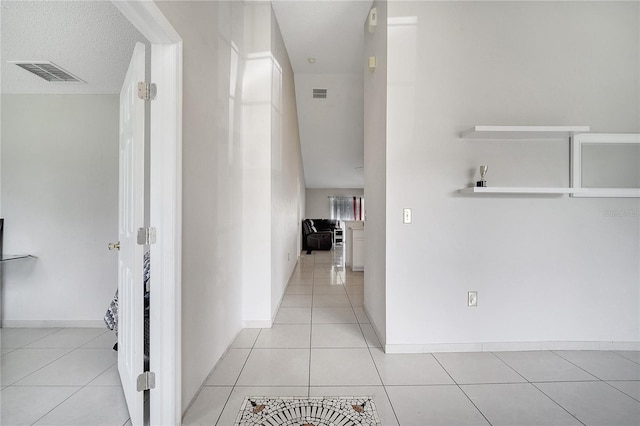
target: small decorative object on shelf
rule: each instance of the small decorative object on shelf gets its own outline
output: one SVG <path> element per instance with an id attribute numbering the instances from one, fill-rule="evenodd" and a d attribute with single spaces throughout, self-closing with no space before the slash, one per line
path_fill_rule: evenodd
<path id="1" fill-rule="evenodd" d="M 486 174 L 488 170 L 488 166 L 480 166 L 480 172 L 481 180 L 476 182 L 476 186 L 479 187 L 487 187 L 487 182 L 485 179 Z"/>

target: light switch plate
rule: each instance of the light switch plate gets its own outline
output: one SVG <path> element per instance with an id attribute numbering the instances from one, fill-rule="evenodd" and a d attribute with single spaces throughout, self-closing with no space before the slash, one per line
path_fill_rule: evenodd
<path id="1" fill-rule="evenodd" d="M 410 208 L 404 208 L 403 211 L 403 222 L 404 224 L 408 224 L 412 223 L 412 212 Z"/>
<path id="2" fill-rule="evenodd" d="M 468 305 L 469 307 L 473 307 L 477 306 L 478 302 L 478 292 L 476 291 L 469 291 L 468 294 Z"/>

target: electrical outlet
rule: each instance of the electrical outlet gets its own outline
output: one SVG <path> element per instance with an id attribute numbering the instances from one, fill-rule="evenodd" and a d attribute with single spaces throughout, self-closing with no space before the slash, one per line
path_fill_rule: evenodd
<path id="1" fill-rule="evenodd" d="M 469 291 L 468 294 L 468 305 L 469 307 L 473 307 L 477 306 L 478 302 L 478 292 L 476 291 Z"/>
<path id="2" fill-rule="evenodd" d="M 404 224 L 408 224 L 412 223 L 412 210 L 409 208 L 404 208 L 403 211 L 403 222 Z"/>

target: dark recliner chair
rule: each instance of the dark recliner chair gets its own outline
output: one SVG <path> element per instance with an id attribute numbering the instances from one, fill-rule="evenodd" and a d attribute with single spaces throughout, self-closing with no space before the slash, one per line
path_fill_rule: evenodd
<path id="1" fill-rule="evenodd" d="M 303 249 L 307 251 L 307 254 L 310 254 L 312 250 L 330 250 L 332 247 L 333 233 L 335 228 L 337 227 L 338 221 L 331 219 L 305 219 L 302 223 L 302 243 Z"/>

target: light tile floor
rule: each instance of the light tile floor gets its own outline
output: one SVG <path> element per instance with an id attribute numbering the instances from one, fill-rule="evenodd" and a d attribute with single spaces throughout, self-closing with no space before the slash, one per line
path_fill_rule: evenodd
<path id="1" fill-rule="evenodd" d="M 383 425 L 463 425 L 467 424 L 516 425 L 640 425 L 640 351 L 550 351 L 416 354 L 385 354 L 363 309 L 364 275 L 345 270 L 341 249 L 303 254 L 288 286 L 273 329 L 244 329 L 208 379 L 184 418 L 184 425 L 232 425 L 246 396 L 373 396 Z M 8 329 L 0 330 L 2 340 L 0 425 L 94 425 L 121 426 L 128 423 L 128 416 L 116 367 L 115 336 L 105 329 Z"/>
<path id="2" fill-rule="evenodd" d="M 116 340 L 115 334 L 104 328 L 4 328 L 0 330 L 2 354 L 0 366 L 0 424 L 5 426 L 22 425 L 55 425 L 76 426 L 97 425 L 120 426 L 128 423 L 129 417 L 117 369 L 117 354 L 112 348 Z"/>
<path id="3" fill-rule="evenodd" d="M 248 396 L 373 396 L 383 424 L 412 426 L 435 425 L 640 425 L 640 354 L 632 351 L 553 351 L 411 354 L 385 354 L 363 309 L 364 279 L 362 272 L 356 273 L 344 269 L 342 249 L 331 251 L 315 251 L 310 255 L 303 254 L 293 274 L 272 329 L 244 329 L 225 356 L 214 370 L 184 418 L 184 425 L 233 425 L 244 398 Z"/>

